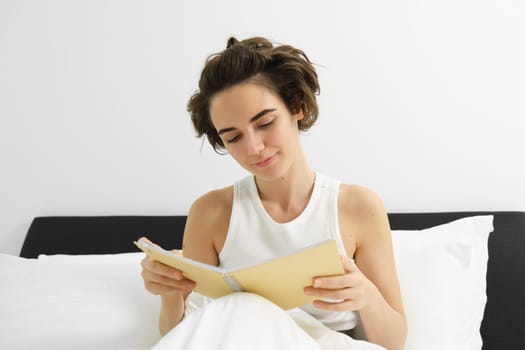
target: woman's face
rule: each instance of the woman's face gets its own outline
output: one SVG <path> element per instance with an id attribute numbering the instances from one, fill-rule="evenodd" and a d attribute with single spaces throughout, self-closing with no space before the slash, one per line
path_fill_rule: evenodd
<path id="1" fill-rule="evenodd" d="M 269 179 L 281 176 L 287 171 L 301 151 L 297 121 L 303 118 L 302 110 L 292 116 L 280 97 L 264 86 L 248 82 L 235 85 L 216 94 L 212 99 L 210 105 L 210 113 L 212 121 L 228 152 L 241 166 L 251 173 L 259 177 Z"/>

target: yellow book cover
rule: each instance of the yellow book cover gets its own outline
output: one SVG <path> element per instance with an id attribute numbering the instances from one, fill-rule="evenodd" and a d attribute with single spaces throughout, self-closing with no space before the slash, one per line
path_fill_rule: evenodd
<path id="1" fill-rule="evenodd" d="M 344 273 L 344 269 L 335 240 L 328 240 L 305 248 L 285 256 L 279 257 L 253 265 L 226 269 L 206 264 L 183 257 L 180 253 L 165 250 L 155 245 L 142 241 L 134 243 L 152 259 L 181 270 L 185 277 L 196 282 L 196 292 L 212 298 L 217 298 L 235 292 L 245 291 L 255 293 L 264 297 L 286 310 L 310 303 L 316 298 L 304 294 L 304 287 L 312 285 L 313 278 L 317 276 L 324 276 L 339 275 Z"/>

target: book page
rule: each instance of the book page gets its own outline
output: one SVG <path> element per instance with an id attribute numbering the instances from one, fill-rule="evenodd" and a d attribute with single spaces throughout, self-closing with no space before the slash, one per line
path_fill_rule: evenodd
<path id="1" fill-rule="evenodd" d="M 243 290 L 261 295 L 286 310 L 310 303 L 317 298 L 304 294 L 304 287 L 312 285 L 314 277 L 321 276 L 340 275 L 344 273 L 344 269 L 335 240 L 330 240 L 310 248 L 251 267 L 231 272 L 230 275 L 242 286 Z"/>

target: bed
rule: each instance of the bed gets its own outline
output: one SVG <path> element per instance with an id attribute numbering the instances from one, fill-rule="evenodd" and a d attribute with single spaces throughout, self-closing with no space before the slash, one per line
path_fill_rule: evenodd
<path id="1" fill-rule="evenodd" d="M 0 348 L 35 349 L 146 349 L 158 340 L 157 328 L 158 298 L 150 295 L 143 289 L 139 263 L 143 256 L 132 243 L 143 235 L 167 248 L 180 248 L 186 216 L 54 216 L 34 218 L 27 233 L 19 257 L 0 254 L 0 298 L 4 304 L 0 308 Z M 525 349 L 525 228 L 525 212 L 496 211 L 486 212 L 389 213 L 396 260 L 409 326 L 406 349 L 479 349 L 490 350 Z"/>

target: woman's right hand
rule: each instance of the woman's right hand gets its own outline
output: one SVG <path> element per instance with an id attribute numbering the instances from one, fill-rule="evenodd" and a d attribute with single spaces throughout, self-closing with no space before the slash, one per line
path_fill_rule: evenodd
<path id="1" fill-rule="evenodd" d="M 191 292 L 195 287 L 195 282 L 192 281 L 184 277 L 182 271 L 156 261 L 147 256 L 141 261 L 142 271 L 141 275 L 144 281 L 145 288 L 151 293 L 157 295 L 162 295 L 177 292 L 183 293 L 185 294 Z M 143 237 L 139 240 L 143 240 L 151 244 L 155 244 Z"/>

